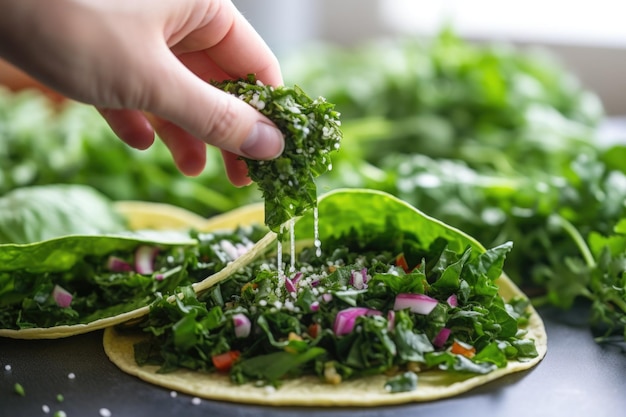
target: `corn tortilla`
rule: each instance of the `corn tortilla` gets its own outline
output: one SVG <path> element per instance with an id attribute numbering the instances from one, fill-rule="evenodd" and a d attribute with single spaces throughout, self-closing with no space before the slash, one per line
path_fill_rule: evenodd
<path id="1" fill-rule="evenodd" d="M 167 204 L 135 201 L 115 202 L 115 209 L 128 219 L 130 230 L 152 229 L 157 230 L 193 229 L 203 232 L 207 232 L 231 229 L 241 226 L 263 223 L 264 214 L 262 205 L 254 204 L 231 212 L 207 219 L 187 210 Z M 102 329 L 145 316 L 149 311 L 149 305 L 140 308 L 110 317 L 99 319 L 89 323 L 70 325 L 64 325 L 46 328 L 10 329 L 0 329 L 0 337 L 7 337 L 17 339 L 54 339 L 67 337 Z M 239 268 L 240 263 L 249 263 L 256 254 L 263 251 L 250 251 L 220 271 L 207 278 L 207 283 L 199 282 L 193 285 L 198 291 L 214 284 L 226 278 Z M 270 234 L 256 245 L 265 246 L 272 241 Z"/>
<path id="2" fill-rule="evenodd" d="M 277 389 L 269 389 L 256 387 L 251 384 L 235 385 L 224 375 L 180 369 L 171 373 L 157 373 L 158 366 L 140 366 L 135 363 L 133 345 L 146 337 L 139 334 L 120 332 L 114 328 L 105 329 L 103 341 L 105 351 L 110 360 L 122 370 L 147 382 L 173 390 L 208 399 L 240 403 L 246 403 L 277 406 L 374 406 L 429 401 L 455 396 L 509 374 L 530 369 L 539 363 L 546 354 L 547 346 L 547 335 L 542 320 L 534 308 L 529 307 L 530 316 L 527 328 L 527 338 L 534 340 L 538 356 L 523 362 L 510 361 L 506 367 L 497 369 L 485 375 L 446 372 L 434 370 L 419 372 L 417 390 L 391 394 L 384 389 L 384 383 L 389 377 L 385 375 L 374 376 L 345 381 L 338 385 L 331 385 L 323 382 L 316 377 L 310 376 L 287 381 Z M 498 280 L 501 295 L 506 299 L 516 296 L 524 297 L 521 290 L 505 275 Z"/>
<path id="3" fill-rule="evenodd" d="M 159 366 L 152 365 L 138 366 L 134 357 L 134 345 L 149 336 L 135 332 L 120 331 L 114 327 L 105 329 L 103 342 L 105 351 L 110 360 L 122 370 L 147 382 L 191 395 L 214 400 L 277 406 L 375 406 L 435 400 L 455 396 L 506 375 L 532 368 L 542 360 L 547 351 L 547 335 L 541 318 L 535 309 L 529 306 L 529 323 L 524 329 L 527 333 L 524 337 L 534 341 L 538 355 L 534 358 L 522 361 L 509 361 L 506 367 L 497 369 L 487 374 L 475 374 L 429 370 L 418 373 L 417 390 L 390 394 L 383 386 L 390 376 L 384 375 L 372 376 L 344 381 L 338 385 L 330 385 L 313 376 L 287 380 L 277 389 L 260 388 L 252 384 L 238 385 L 232 383 L 227 375 L 181 369 L 168 373 L 158 373 Z M 430 218 L 416 209 L 392 196 L 373 190 L 333 190 L 318 200 L 319 217 L 333 213 L 333 221 L 319 224 L 319 233 L 321 237 L 348 232 L 355 224 L 354 212 L 347 206 L 352 204 L 367 221 L 372 233 L 378 233 L 388 226 L 382 213 L 396 217 L 400 228 L 412 229 L 415 216 L 426 221 L 418 222 L 423 233 L 427 229 L 431 236 L 465 236 L 463 241 L 479 248 L 480 244 L 461 232 L 435 219 Z M 497 281 L 500 295 L 506 300 L 526 296 L 504 273 Z M 312 238 L 306 235 L 316 220 L 304 217 L 296 225 L 298 237 Z M 225 277 L 212 280 L 205 280 L 201 285 L 204 290 Z M 266 237 L 265 247 L 275 239 L 275 234 L 269 233 Z"/>

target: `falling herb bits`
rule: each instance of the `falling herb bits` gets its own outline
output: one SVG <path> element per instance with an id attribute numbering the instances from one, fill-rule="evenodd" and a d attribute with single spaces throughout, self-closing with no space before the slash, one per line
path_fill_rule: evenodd
<path id="1" fill-rule="evenodd" d="M 18 395 L 24 397 L 25 397 L 25 390 L 23 386 L 19 383 L 15 383 L 14 386 L 14 392 Z"/>
<path id="2" fill-rule="evenodd" d="M 329 103 L 323 98 L 311 99 L 303 90 L 296 86 L 292 88 L 282 86 L 276 87 L 264 85 L 256 79 L 254 75 L 250 75 L 245 79 L 226 81 L 214 84 L 219 88 L 245 101 L 273 121 L 285 137 L 285 147 L 282 155 L 272 160 L 261 161 L 243 158 L 247 165 L 250 177 L 258 186 L 262 192 L 265 203 L 265 223 L 272 231 L 280 233 L 280 227 L 288 221 L 316 207 L 317 203 L 317 189 L 313 179 L 332 169 L 329 153 L 339 149 L 341 137 L 339 114 L 334 108 L 334 104 Z"/>

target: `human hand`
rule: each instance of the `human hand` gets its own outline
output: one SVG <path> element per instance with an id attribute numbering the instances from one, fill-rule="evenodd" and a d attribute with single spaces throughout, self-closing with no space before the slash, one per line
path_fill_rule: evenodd
<path id="1" fill-rule="evenodd" d="M 133 148 L 146 149 L 153 143 L 155 131 L 168 147 L 178 168 L 187 175 L 199 175 L 206 163 L 206 143 L 221 148 L 228 176 L 232 183 L 239 186 L 250 183 L 245 163 L 238 159 L 239 154 L 254 159 L 270 159 L 281 154 L 284 144 L 283 136 L 270 121 L 246 103 L 211 86 L 208 81 L 243 77 L 250 73 L 266 84 L 275 85 L 283 84 L 278 62 L 268 47 L 229 0 L 188 0 L 170 1 L 148 0 L 61 0 L 49 1 L 27 0 L 0 0 L 0 56 L 4 57 L 46 85 L 73 99 L 95 105 L 117 135 Z"/>

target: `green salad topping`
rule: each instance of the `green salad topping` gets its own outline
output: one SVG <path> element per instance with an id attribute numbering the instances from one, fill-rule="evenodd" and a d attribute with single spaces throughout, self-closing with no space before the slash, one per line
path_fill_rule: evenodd
<path id="1" fill-rule="evenodd" d="M 275 123 L 285 137 L 285 147 L 282 155 L 271 161 L 262 161 L 243 158 L 247 164 L 250 177 L 258 186 L 262 192 L 265 203 L 265 223 L 273 231 L 280 232 L 280 226 L 292 218 L 299 216 L 316 206 L 317 198 L 317 190 L 314 178 L 332 168 L 329 153 L 339 149 L 341 137 L 339 113 L 334 110 L 334 105 L 322 98 L 312 99 L 296 85 L 292 88 L 283 86 L 276 87 L 264 85 L 256 80 L 252 74 L 245 79 L 215 83 L 216 86 L 238 97 L 257 109 Z"/>

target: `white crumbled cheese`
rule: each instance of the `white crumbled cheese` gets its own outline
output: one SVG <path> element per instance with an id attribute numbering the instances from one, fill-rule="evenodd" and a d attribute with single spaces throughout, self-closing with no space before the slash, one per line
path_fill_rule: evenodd
<path id="1" fill-rule="evenodd" d="M 273 394 L 276 390 L 276 388 L 274 386 L 270 385 L 266 385 L 265 384 L 264 389 L 267 394 Z"/>
<path id="2" fill-rule="evenodd" d="M 72 372 L 71 371 L 68 375 L 68 379 L 71 379 L 72 380 L 76 378 L 76 375 Z"/>
<path id="3" fill-rule="evenodd" d="M 199 405 L 201 403 L 201 399 L 198 397 L 193 397 L 191 401 L 193 405 Z"/>
<path id="4" fill-rule="evenodd" d="M 176 391 L 171 391 L 170 393 L 170 397 L 172 398 L 176 398 L 178 394 Z"/>
<path id="5" fill-rule="evenodd" d="M 112 414 L 110 410 L 106 408 L 100 408 L 99 413 L 100 416 L 103 417 L 111 417 Z"/>
<path id="6" fill-rule="evenodd" d="M 5 371 L 11 371 L 12 368 L 10 364 L 6 364 L 4 367 Z"/>
<path id="7" fill-rule="evenodd" d="M 42 409 L 43 413 L 48 414 L 50 411 L 50 407 L 48 405 L 44 404 L 43 406 L 42 404 Z"/>
<path id="8" fill-rule="evenodd" d="M 261 307 L 265 307 L 267 305 L 267 301 L 265 300 L 261 300 L 260 299 L 259 304 Z"/>

